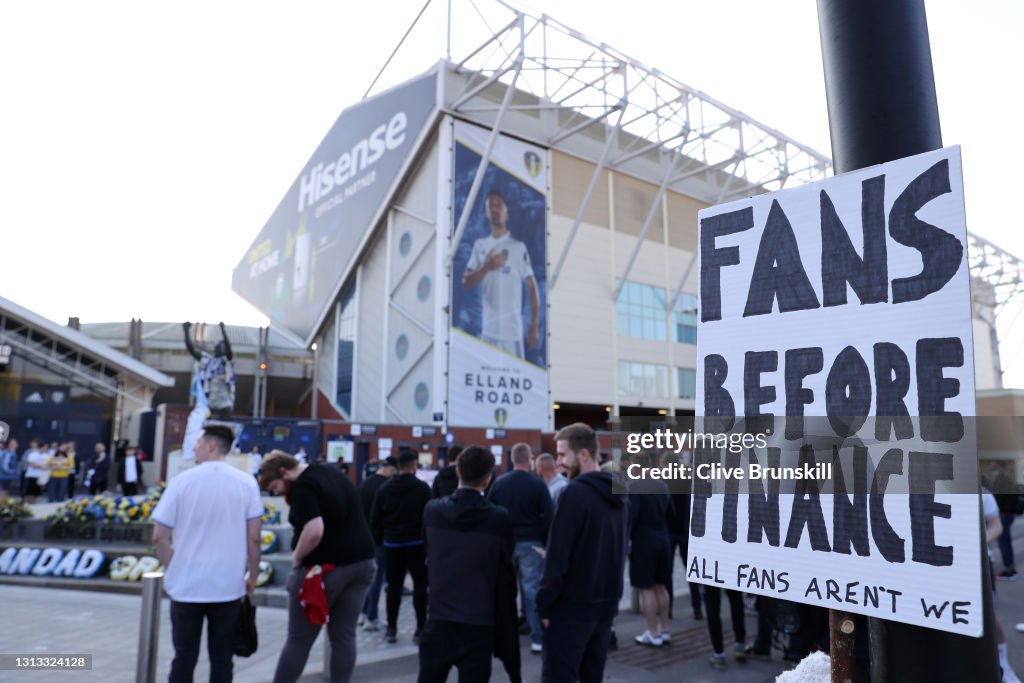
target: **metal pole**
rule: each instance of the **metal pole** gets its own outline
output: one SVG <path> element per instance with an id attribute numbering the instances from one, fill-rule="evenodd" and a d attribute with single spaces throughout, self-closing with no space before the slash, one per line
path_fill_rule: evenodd
<path id="1" fill-rule="evenodd" d="M 253 378 L 253 389 L 252 416 L 258 418 L 259 416 L 260 395 L 261 375 L 262 351 L 262 332 L 263 328 L 259 327 L 257 331 L 257 344 L 255 368 Z"/>
<path id="2" fill-rule="evenodd" d="M 313 359 L 312 376 L 311 402 L 310 415 L 310 419 L 317 419 L 318 387 L 318 381 L 319 345 L 315 341 L 312 346 Z"/>
<path id="3" fill-rule="evenodd" d="M 163 572 L 150 572 L 144 574 L 142 578 L 143 587 L 139 642 L 137 657 L 136 683 L 155 683 L 157 658 L 159 639 L 160 611 L 160 603 L 162 592 Z"/>
<path id="4" fill-rule="evenodd" d="M 854 656 L 854 639 L 855 624 L 853 615 L 841 610 L 829 609 L 830 644 L 831 680 L 834 683 L 853 683 L 856 668 Z"/>
<path id="5" fill-rule="evenodd" d="M 330 640 L 325 634 L 323 652 L 323 669 L 322 678 L 325 680 L 330 680 L 331 672 L 331 666 L 332 650 Z"/>
<path id="6" fill-rule="evenodd" d="M 258 417 L 262 419 L 266 417 L 266 409 L 269 378 L 269 326 L 261 328 L 261 350 L 260 363 L 267 363 L 267 368 L 262 370 L 260 377 L 260 399 Z"/>
<path id="7" fill-rule="evenodd" d="M 835 173 L 842 173 L 941 148 L 942 143 L 924 0 L 818 0 L 817 5 Z M 984 543 L 982 549 L 984 635 L 980 639 L 879 619 L 870 619 L 871 675 L 872 681 L 999 681 L 1000 675 L 994 637 L 994 619 Z"/>

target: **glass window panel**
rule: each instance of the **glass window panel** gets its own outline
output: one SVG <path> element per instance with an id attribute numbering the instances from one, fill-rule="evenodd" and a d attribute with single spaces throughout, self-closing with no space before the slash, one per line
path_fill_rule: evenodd
<path id="1" fill-rule="evenodd" d="M 677 368 L 678 397 L 685 399 L 694 399 L 696 396 L 696 373 L 695 369 L 685 368 Z"/>

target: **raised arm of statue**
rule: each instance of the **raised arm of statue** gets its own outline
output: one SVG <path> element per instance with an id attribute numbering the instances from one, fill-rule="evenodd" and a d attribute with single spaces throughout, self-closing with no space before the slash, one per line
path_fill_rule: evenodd
<path id="1" fill-rule="evenodd" d="M 219 325 L 223 341 L 225 354 L 228 360 L 233 360 L 233 354 L 226 330 L 224 323 L 220 321 Z"/>
<path id="2" fill-rule="evenodd" d="M 198 361 L 202 360 L 201 353 L 194 347 L 191 337 L 191 322 L 184 322 L 182 326 L 184 331 L 184 336 L 186 348 L 190 354 Z"/>

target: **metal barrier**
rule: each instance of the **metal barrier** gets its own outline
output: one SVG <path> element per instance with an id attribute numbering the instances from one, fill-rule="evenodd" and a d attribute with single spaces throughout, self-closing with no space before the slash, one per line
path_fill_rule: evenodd
<path id="1" fill-rule="evenodd" d="M 163 576 L 162 572 L 143 573 L 142 580 L 143 585 L 139 643 L 138 648 L 136 676 L 136 683 L 155 683 L 159 639 L 160 611 Z"/>

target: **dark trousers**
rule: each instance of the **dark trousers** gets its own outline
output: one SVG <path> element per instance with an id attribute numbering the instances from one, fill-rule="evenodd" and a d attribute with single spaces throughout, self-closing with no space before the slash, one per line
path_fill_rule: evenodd
<path id="1" fill-rule="evenodd" d="M 107 480 L 99 480 L 93 479 L 89 485 L 89 495 L 94 496 L 106 490 L 107 486 Z"/>
<path id="2" fill-rule="evenodd" d="M 123 483 L 122 488 L 123 495 L 130 496 L 135 496 L 138 492 L 138 482 L 134 482 L 130 483 Z"/>
<path id="3" fill-rule="evenodd" d="M 368 621 L 377 621 L 378 617 L 379 599 L 384 577 L 385 569 L 385 555 L 383 546 L 378 545 L 375 549 L 375 555 L 377 566 L 375 574 L 366 596 L 362 612 Z"/>
<path id="4" fill-rule="evenodd" d="M 715 653 L 724 653 L 721 613 L 721 588 L 704 585 L 705 592 L 704 599 L 707 616 L 709 633 Z M 743 596 L 742 592 L 724 589 L 730 606 L 730 612 L 736 643 L 745 643 L 746 636 L 744 615 Z"/>
<path id="5" fill-rule="evenodd" d="M 417 630 L 422 629 L 426 620 L 427 594 L 426 550 L 424 544 L 410 546 L 385 548 L 385 574 L 388 588 L 386 599 L 388 630 L 396 630 L 405 577 L 407 572 L 413 577 L 413 603 L 416 616 Z"/>
<path id="6" fill-rule="evenodd" d="M 1015 564 L 1014 551 L 1012 543 L 1011 528 L 1016 516 L 1012 514 L 1004 513 L 1000 513 L 1000 518 L 1003 529 L 1001 534 L 998 539 L 998 545 L 1000 552 L 1003 565 L 1005 570 L 1015 570 Z"/>
<path id="7" fill-rule="evenodd" d="M 669 535 L 670 547 L 669 556 L 673 566 L 669 573 L 669 582 L 667 586 L 670 604 L 669 608 L 671 617 L 674 602 L 674 588 L 673 584 L 674 564 L 674 557 L 677 547 L 682 561 L 685 576 L 688 547 L 688 535 Z M 689 582 L 690 600 L 694 616 L 699 617 L 702 612 L 701 584 Z"/>
<path id="8" fill-rule="evenodd" d="M 752 647 L 757 654 L 766 655 L 770 653 L 772 645 L 772 636 L 777 622 L 778 606 L 775 599 L 765 596 L 757 596 L 757 603 L 758 618 L 757 623 L 757 634 Z"/>
<path id="9" fill-rule="evenodd" d="M 171 612 L 172 640 L 175 652 L 171 665 L 169 683 L 191 683 L 199 653 L 204 618 L 207 623 L 208 654 L 210 662 L 209 677 L 210 683 L 231 683 L 233 673 L 233 656 L 241 604 L 240 600 L 217 603 L 196 603 L 178 602 L 171 600 Z"/>
<path id="10" fill-rule="evenodd" d="M 492 627 L 430 619 L 423 629 L 419 646 L 419 672 L 418 683 L 446 683 L 451 667 L 458 668 L 458 683 L 485 683 L 490 680 L 494 632 Z"/>
<path id="11" fill-rule="evenodd" d="M 375 571 L 375 562 L 370 559 L 352 564 L 336 567 L 323 577 L 324 592 L 330 618 L 326 627 L 331 647 L 330 676 L 331 683 L 347 683 L 351 678 L 356 659 L 356 622 L 368 587 Z M 297 568 L 292 571 L 287 583 L 289 597 L 287 638 L 281 652 L 275 672 L 274 683 L 292 683 L 301 677 L 308 659 L 309 652 L 323 626 L 309 623 L 298 597 L 305 576 L 306 568 Z"/>
<path id="12" fill-rule="evenodd" d="M 603 680 L 608 647 L 611 631 L 612 619 L 587 622 L 568 621 L 552 618 L 543 634 L 542 683 L 598 683 Z"/>

